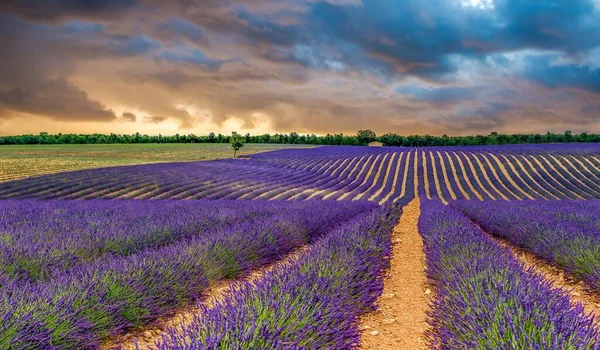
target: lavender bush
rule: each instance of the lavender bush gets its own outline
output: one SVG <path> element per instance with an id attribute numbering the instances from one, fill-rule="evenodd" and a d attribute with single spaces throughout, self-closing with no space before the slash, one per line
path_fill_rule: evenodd
<path id="1" fill-rule="evenodd" d="M 509 251 L 491 240 L 466 217 L 454 209 L 435 201 L 424 201 L 422 205 L 422 215 L 419 222 L 419 229 L 424 239 L 427 262 L 427 275 L 436 283 L 436 295 L 430 322 L 433 327 L 430 337 L 434 348 L 445 349 L 595 349 L 599 347 L 598 334 L 593 317 L 585 314 L 582 305 L 573 302 L 565 291 L 551 287 L 551 283 L 531 270 L 525 270 L 522 264 L 514 259 Z"/>
<path id="2" fill-rule="evenodd" d="M 494 235 L 507 240 L 516 246 L 527 250 L 551 263 L 556 264 L 578 278 L 583 280 L 591 287 L 600 291 L 600 201 L 536 201 L 479 203 L 463 201 L 459 201 L 452 205 L 463 212 L 488 232 Z"/>
<path id="3" fill-rule="evenodd" d="M 181 329 L 173 329 L 158 345 L 159 349 L 348 349 L 357 348 L 359 341 L 358 318 L 360 314 L 372 310 L 374 302 L 383 290 L 382 271 L 390 262 L 386 259 L 391 253 L 391 231 L 400 213 L 399 207 L 388 207 L 360 215 L 323 237 L 291 264 L 270 272 L 257 282 L 241 283 L 222 301 L 212 308 L 203 307 L 192 324 Z"/>
<path id="4" fill-rule="evenodd" d="M 0 271 L 6 276 L 32 280 L 48 280 L 53 272 L 62 271 L 107 255 L 127 256 L 147 248 L 156 248 L 227 227 L 233 224 L 256 220 L 263 220 L 286 211 L 300 210 L 306 206 L 294 204 L 283 207 L 275 203 L 265 203 L 257 205 L 233 201 L 210 202 L 158 201 L 109 201 L 101 200 L 79 201 L 26 201 L 0 201 Z"/>
<path id="5" fill-rule="evenodd" d="M 241 211 L 240 217 L 253 211 L 260 213 L 273 211 L 273 215 L 210 230 L 202 234 L 153 249 L 145 249 L 127 256 L 105 255 L 90 262 L 81 264 L 53 273 L 48 281 L 29 282 L 16 280 L 3 272 L 0 277 L 0 348 L 39 349 L 84 349 L 97 347 L 102 340 L 131 328 L 142 326 L 184 304 L 188 301 L 202 297 L 204 290 L 217 280 L 239 277 L 253 268 L 278 260 L 296 248 L 308 243 L 356 215 L 374 209 L 374 204 L 362 202 L 338 202 L 322 201 L 266 203 L 261 201 L 233 203 L 229 201 L 199 201 L 184 204 L 191 206 L 209 206 L 214 209 L 241 206 L 252 207 Z M 76 202 L 72 206 L 90 206 L 94 203 Z M 145 205 L 143 201 L 124 205 Z M 156 201 L 152 205 L 159 206 L 166 203 Z M 110 207 L 110 202 L 99 209 Z M 117 201 L 111 205 L 123 205 Z M 260 210 L 263 205 L 268 210 Z"/>

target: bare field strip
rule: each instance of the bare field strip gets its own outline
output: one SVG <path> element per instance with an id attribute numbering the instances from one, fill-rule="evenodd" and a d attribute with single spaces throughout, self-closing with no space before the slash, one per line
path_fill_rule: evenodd
<path id="1" fill-rule="evenodd" d="M 480 188 L 492 199 L 496 199 L 496 197 L 491 194 L 488 190 L 483 184 L 478 174 L 480 173 L 476 171 L 472 161 L 471 160 L 464 152 L 460 152 L 462 156 L 466 161 L 470 169 L 472 174 L 473 174 L 476 181 Z"/>
<path id="2" fill-rule="evenodd" d="M 581 179 L 588 180 L 586 176 L 579 171 L 573 164 L 567 161 L 568 165 L 566 166 L 557 158 L 550 154 L 549 157 L 550 158 L 557 163 L 560 168 L 578 183 L 584 187 L 586 191 L 588 190 L 595 193 L 599 196 L 600 192 L 595 188 L 590 187 L 588 184 L 584 183 Z"/>
<path id="3" fill-rule="evenodd" d="M 394 243 L 390 269 L 386 274 L 384 282 L 384 289 L 379 301 L 377 310 L 362 317 L 361 322 L 361 344 L 360 349 L 427 349 L 427 342 L 425 333 L 429 327 L 427 323 L 427 315 L 429 300 L 433 297 L 432 290 L 428 287 L 425 272 L 425 257 L 423 251 L 423 243 L 418 231 L 417 226 L 420 214 L 420 206 L 419 199 L 415 198 L 404 208 L 399 223 L 394 229 L 392 238 Z"/>
<path id="4" fill-rule="evenodd" d="M 508 196 L 504 193 L 498 189 L 498 188 L 495 184 L 490 178 L 483 164 L 477 156 L 473 155 L 472 155 L 471 159 L 474 159 L 476 164 L 478 165 L 481 172 L 485 180 L 487 185 L 489 185 L 496 193 L 497 194 L 505 200 L 509 200 Z M 506 189 L 509 193 L 508 189 Z"/>
<path id="5" fill-rule="evenodd" d="M 548 199 L 545 197 L 535 189 L 528 184 L 523 178 L 519 172 L 515 167 L 509 160 L 505 155 L 501 154 L 501 156 L 509 167 L 513 174 L 531 191 L 539 196 L 541 198 Z M 525 169 L 520 165 L 523 172 L 538 188 L 545 190 L 549 195 L 554 196 L 548 192 L 536 182 L 526 169 Z M 501 161 L 494 155 L 492 155 L 500 165 Z M 558 197 L 553 196 L 557 199 Z"/>
<path id="6" fill-rule="evenodd" d="M 542 176 L 538 170 L 534 166 L 527 158 L 523 156 L 522 158 L 532 171 L 546 184 L 552 188 L 550 189 L 552 189 L 558 193 L 560 193 L 566 197 L 568 197 L 569 196 L 565 193 L 567 192 L 562 192 L 562 190 L 559 190 L 556 186 L 552 184 Z M 519 160 L 519 158 L 514 155 L 510 155 L 519 163 L 517 164 L 522 164 Z"/>
<path id="7" fill-rule="evenodd" d="M 427 159 L 424 152 L 423 151 L 419 151 L 420 154 L 421 152 L 422 160 L 423 178 L 423 182 L 425 193 L 427 199 L 432 199 L 432 197 L 430 189 L 430 184 L 428 172 Z"/>

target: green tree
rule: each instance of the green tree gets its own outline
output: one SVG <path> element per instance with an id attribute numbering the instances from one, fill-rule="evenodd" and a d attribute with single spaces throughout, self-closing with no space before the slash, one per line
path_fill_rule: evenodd
<path id="1" fill-rule="evenodd" d="M 359 130 L 357 133 L 357 137 L 360 144 L 367 144 L 371 142 L 376 140 L 377 136 L 376 135 L 372 130 L 368 129 L 364 130 Z"/>
<path id="2" fill-rule="evenodd" d="M 232 132 L 232 135 L 230 139 L 230 144 L 234 151 L 234 158 L 236 158 L 237 152 L 240 149 L 244 146 L 245 142 L 245 137 L 244 137 L 236 132 Z"/>
<path id="3" fill-rule="evenodd" d="M 209 143 L 213 143 L 216 142 L 216 137 L 214 132 L 210 132 L 208 136 L 208 141 Z"/>

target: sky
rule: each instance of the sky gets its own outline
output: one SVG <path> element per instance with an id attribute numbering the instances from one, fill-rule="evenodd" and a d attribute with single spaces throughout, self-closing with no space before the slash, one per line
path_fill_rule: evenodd
<path id="1" fill-rule="evenodd" d="M 448 135 L 486 134 L 493 131 L 507 133 L 583 131 L 600 133 L 600 0 L 253 0 L 5 0 L 0 2 L 0 135 L 42 132 L 184 134 L 247 132 L 254 134 L 269 132 L 338 133 L 352 134 L 366 128 L 382 133 Z"/>

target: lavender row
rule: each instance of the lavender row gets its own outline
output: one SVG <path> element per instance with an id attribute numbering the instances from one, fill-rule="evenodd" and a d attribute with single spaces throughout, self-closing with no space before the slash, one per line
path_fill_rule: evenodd
<path id="1" fill-rule="evenodd" d="M 594 155 L 579 155 L 544 153 L 538 154 L 482 151 L 476 148 L 433 148 L 424 150 L 425 155 L 421 160 L 419 177 L 424 185 L 420 188 L 421 194 L 429 198 L 439 198 L 445 201 L 460 199 L 498 200 L 557 199 L 587 199 L 600 198 L 600 178 L 597 174 L 600 169 L 600 164 Z"/>
<path id="2" fill-rule="evenodd" d="M 407 148 L 327 147 L 283 150 L 254 155 L 247 159 L 233 159 L 202 162 L 141 165 L 77 171 L 0 183 L 0 199 L 69 199 L 92 198 L 181 199 L 286 199 L 302 200 L 311 199 L 369 200 L 381 203 L 391 202 L 404 197 L 412 197 L 416 185 L 420 194 L 428 198 L 438 198 L 445 202 L 458 199 L 499 200 L 558 199 L 600 199 L 600 145 L 584 145 L 581 152 L 569 145 L 520 146 L 516 147 L 451 147 Z"/>
<path id="3" fill-rule="evenodd" d="M 295 203 L 282 206 L 274 203 L 264 203 L 259 205 L 233 201 L 206 202 L 170 201 L 111 201 L 101 200 L 79 201 L 0 201 L 0 272 L 8 277 L 29 280 L 48 280 L 51 275 L 95 260 L 105 255 L 127 256 L 147 248 L 156 248 L 206 233 L 220 230 L 234 223 L 265 219 L 274 215 L 299 210 L 305 210 L 307 204 Z"/>
<path id="4" fill-rule="evenodd" d="M 25 283 L 0 275 L 0 348 L 39 349 L 77 349 L 96 348 L 101 341 L 131 328 L 147 324 L 192 300 L 202 297 L 204 290 L 217 281 L 226 278 L 236 278 L 259 266 L 275 261 L 299 247 L 312 241 L 354 216 L 373 209 L 375 204 L 361 202 L 311 202 L 301 205 L 294 203 L 278 203 L 281 212 L 265 219 L 237 224 L 153 250 L 145 250 L 127 257 L 109 256 L 73 268 L 63 273 L 56 273 L 49 282 Z M 268 203 L 246 201 L 239 205 L 257 206 Z M 219 206 L 218 202 L 204 203 Z"/>
<path id="5" fill-rule="evenodd" d="M 527 250 L 551 263 L 559 266 L 574 276 L 584 281 L 591 287 L 600 291 L 600 201 L 536 201 L 473 203 L 465 201 L 460 201 L 452 204 L 479 224 L 485 230 L 494 235 L 507 240 L 516 246 Z"/>
<path id="6" fill-rule="evenodd" d="M 596 144 L 582 144 L 575 147 L 571 145 L 531 145 L 480 147 L 426 147 L 415 150 L 418 173 L 419 190 L 422 195 L 432 198 L 440 198 L 444 201 L 458 199 L 502 199 L 506 200 L 523 199 L 587 199 L 600 198 L 600 146 Z M 253 156 L 254 160 L 269 163 L 285 164 L 285 157 L 299 159 L 304 150 L 294 150 L 293 152 L 277 151 L 262 155 Z M 397 151 L 408 154 L 409 149 L 382 148 L 382 151 L 363 150 L 364 162 L 373 161 L 369 157 Z M 328 152 L 323 148 L 309 150 L 314 156 L 339 155 L 343 147 L 338 147 Z M 359 156 L 361 151 L 347 152 L 348 155 Z M 380 176 L 368 184 L 380 181 L 383 176 Z M 355 190 L 346 186 L 345 191 Z"/>
<path id="7" fill-rule="evenodd" d="M 240 284 L 222 300 L 210 309 L 200 305 L 201 310 L 190 325 L 172 330 L 158 345 L 158 349 L 247 349 L 252 348 L 275 349 L 354 349 L 359 345 L 358 317 L 365 312 L 372 311 L 374 303 L 383 290 L 382 272 L 389 264 L 387 258 L 391 253 L 391 231 L 400 214 L 400 207 L 389 207 L 364 214 L 343 225 L 317 242 L 291 264 L 268 273 L 259 281 Z"/>
<path id="8" fill-rule="evenodd" d="M 476 157 L 484 163 L 488 161 L 492 163 L 502 181 L 501 187 L 507 186 L 508 190 L 501 188 L 505 195 L 523 199 L 587 199 L 599 197 L 600 181 L 598 174 L 600 167 L 600 146 L 593 144 L 585 144 L 583 145 L 530 145 L 487 147 L 461 147 L 453 148 L 433 147 L 432 151 L 450 152 L 470 158 Z M 489 188 L 492 196 L 500 196 L 494 189 Z M 524 193 L 514 186 L 511 182 L 515 183 L 528 193 Z M 506 169 L 506 175 L 499 164 L 503 165 Z"/>
<path id="9" fill-rule="evenodd" d="M 261 157 L 241 160 L 223 160 L 209 162 L 158 164 L 86 170 L 27 179 L 0 184 L 0 199 L 21 199 L 25 198 L 44 199 L 113 198 L 162 199 L 296 199 L 302 200 L 315 198 L 324 199 L 364 199 L 380 202 L 394 201 L 401 197 L 412 197 L 412 185 L 405 186 L 405 181 L 412 181 L 413 176 L 403 177 L 405 167 L 409 167 L 410 161 L 408 156 L 400 163 L 400 157 L 411 150 L 383 149 L 370 149 L 346 147 L 333 147 L 303 153 L 293 152 L 279 156 L 271 151 L 273 159 Z"/>
<path id="10" fill-rule="evenodd" d="M 419 222 L 419 231 L 423 237 L 427 261 L 427 274 L 436 284 L 436 295 L 430 321 L 432 328 L 430 339 L 434 348 L 449 349 L 594 349 L 599 347 L 598 332 L 593 317 L 585 314 L 582 304 L 573 302 L 564 290 L 554 289 L 548 280 L 528 269 L 512 257 L 510 252 L 493 241 L 464 215 L 452 208 L 435 201 L 422 202 L 422 215 Z"/>

